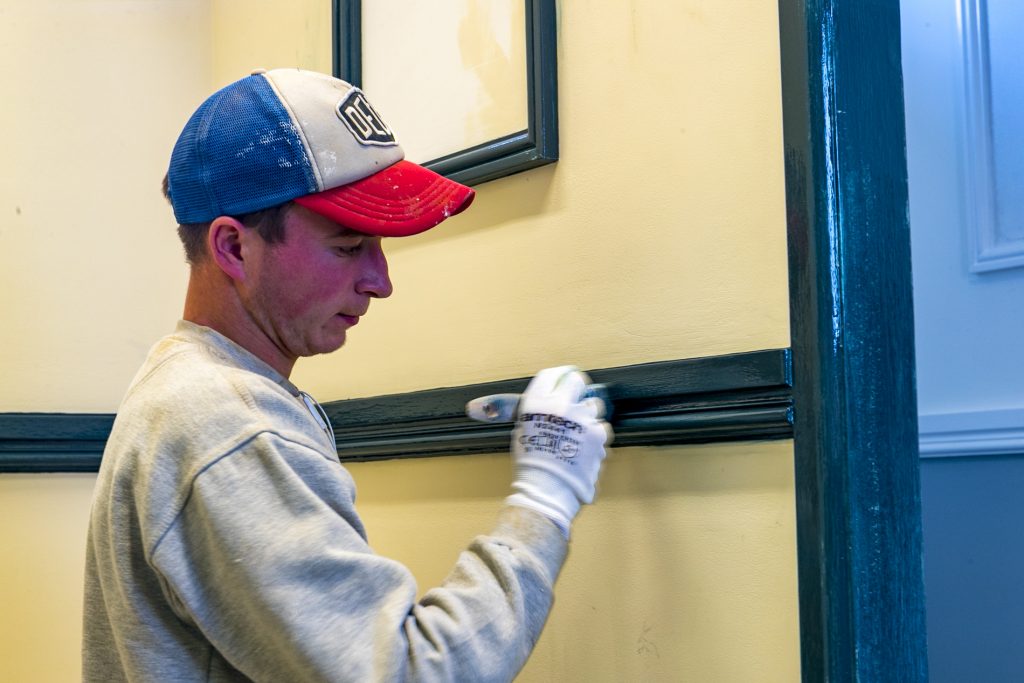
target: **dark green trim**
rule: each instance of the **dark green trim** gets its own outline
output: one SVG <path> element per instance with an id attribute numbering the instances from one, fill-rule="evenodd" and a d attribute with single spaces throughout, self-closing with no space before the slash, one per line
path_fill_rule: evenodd
<path id="1" fill-rule="evenodd" d="M 795 451 L 802 672 L 804 681 L 922 681 L 927 679 L 913 346 L 911 278 L 898 0 L 780 0 L 785 165 L 790 262 L 791 320 L 794 359 Z"/>
<path id="2" fill-rule="evenodd" d="M 589 371 L 592 381 L 607 384 L 614 407 L 612 420 L 616 447 L 783 438 L 792 437 L 790 362 L 787 350 L 771 350 L 743 354 L 645 364 Z M 323 405 L 334 426 L 340 457 L 348 461 L 507 451 L 511 425 L 491 425 L 472 422 L 465 417 L 464 406 L 472 398 L 494 393 L 522 393 L 530 378 L 519 379 L 387 396 L 331 402 Z"/>
<path id="3" fill-rule="evenodd" d="M 0 417 L 0 472 L 97 472 L 105 443 L 113 424 L 114 414 L 2 413 Z"/>
<path id="4" fill-rule="evenodd" d="M 467 185 L 475 185 L 557 161 L 559 152 L 557 96 L 557 21 L 555 0 L 525 0 L 527 81 L 527 128 L 422 164 L 440 174 Z M 332 0 L 334 75 L 355 85 L 362 84 L 361 27 L 361 0 Z"/>
<path id="5" fill-rule="evenodd" d="M 752 439 L 789 438 L 792 434 L 790 362 L 788 350 L 772 350 L 735 355 L 645 364 L 590 371 L 593 381 L 608 384 L 613 404 L 617 446 L 671 444 Z M 510 426 L 475 423 L 464 416 L 466 401 L 485 394 L 523 391 L 529 379 L 520 379 L 326 403 L 324 407 L 333 422 L 341 458 L 348 461 L 490 452 L 508 449 Z M 45 472 L 96 471 L 115 416 L 11 413 L 0 415 L 0 472 Z"/>

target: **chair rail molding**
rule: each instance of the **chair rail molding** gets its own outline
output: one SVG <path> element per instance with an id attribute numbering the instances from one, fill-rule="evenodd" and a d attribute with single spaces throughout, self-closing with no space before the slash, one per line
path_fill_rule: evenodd
<path id="1" fill-rule="evenodd" d="M 616 433 L 615 446 L 658 445 L 793 438 L 791 352 L 787 349 L 771 349 L 744 353 L 647 363 L 588 371 L 593 381 L 607 384 L 614 409 L 610 419 Z M 438 388 L 405 393 L 325 402 L 323 407 L 333 424 L 339 457 L 344 461 L 355 461 L 497 452 L 508 449 L 512 425 L 476 423 L 465 416 L 466 401 L 492 393 L 523 392 L 530 378 L 518 378 L 480 384 Z M 0 413 L 0 472 L 96 472 L 115 417 L 111 414 Z"/>
<path id="2" fill-rule="evenodd" d="M 926 458 L 1024 455 L 1024 408 L 1005 408 L 988 410 L 925 414 L 919 416 L 920 456 Z"/>

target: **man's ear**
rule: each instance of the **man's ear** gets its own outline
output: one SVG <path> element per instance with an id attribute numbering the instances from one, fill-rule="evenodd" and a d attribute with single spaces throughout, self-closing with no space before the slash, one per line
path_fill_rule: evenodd
<path id="1" fill-rule="evenodd" d="M 215 264 L 227 275 L 234 280 L 244 280 L 245 276 L 244 260 L 242 245 L 248 230 L 242 223 L 234 218 L 222 215 L 211 222 L 207 235 L 207 250 Z"/>

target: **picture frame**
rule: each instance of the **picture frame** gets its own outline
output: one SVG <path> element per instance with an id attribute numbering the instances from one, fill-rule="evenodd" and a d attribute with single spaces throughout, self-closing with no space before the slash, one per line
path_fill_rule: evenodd
<path id="1" fill-rule="evenodd" d="M 475 185 L 555 162 L 559 158 L 557 91 L 557 22 L 555 0 L 525 0 L 526 110 L 526 128 L 499 135 L 486 141 L 419 163 L 440 174 L 467 185 Z M 361 88 L 363 81 L 363 28 L 361 0 L 332 0 L 333 50 L 333 73 L 337 77 Z"/>

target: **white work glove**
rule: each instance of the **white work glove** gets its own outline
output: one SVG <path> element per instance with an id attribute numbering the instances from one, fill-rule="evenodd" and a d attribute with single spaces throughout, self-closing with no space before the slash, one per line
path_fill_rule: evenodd
<path id="1" fill-rule="evenodd" d="M 612 439 L 612 428 L 603 420 L 604 406 L 599 398 L 582 399 L 590 380 L 574 366 L 564 366 L 542 370 L 532 379 L 519 403 L 517 421 L 512 436 L 511 450 L 515 466 L 514 493 L 505 500 L 508 504 L 529 508 L 546 516 L 556 523 L 568 538 L 569 528 L 581 505 L 592 503 L 596 484 L 605 455 L 605 444 Z"/>

